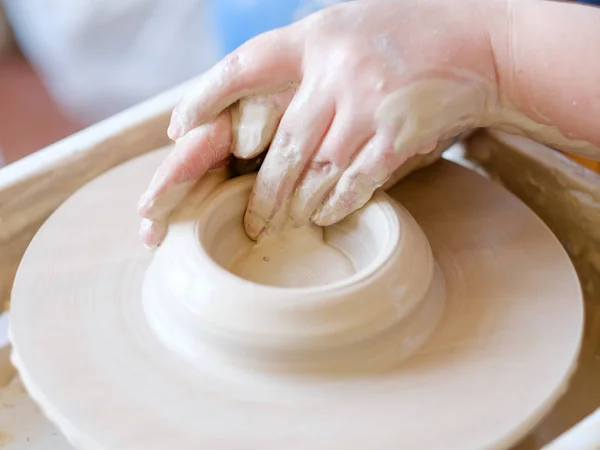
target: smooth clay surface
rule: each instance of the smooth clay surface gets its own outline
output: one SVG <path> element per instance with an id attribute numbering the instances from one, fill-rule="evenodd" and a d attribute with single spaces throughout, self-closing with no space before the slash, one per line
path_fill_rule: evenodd
<path id="1" fill-rule="evenodd" d="M 435 329 L 444 308 L 444 282 L 425 236 L 409 212 L 384 193 L 379 193 L 363 208 L 337 224 L 326 228 L 289 225 L 254 242 L 246 234 L 242 220 L 257 175 L 246 175 L 222 183 L 224 173 L 212 172 L 197 185 L 172 218 L 169 233 L 146 272 L 142 289 L 144 311 L 153 330 L 166 346 L 203 369 L 212 357 L 248 368 L 292 372 L 362 373 L 393 367 L 416 350 Z"/>
<path id="2" fill-rule="evenodd" d="M 229 270 L 234 274 L 248 280 L 263 284 L 286 287 L 300 287 L 326 285 L 352 276 L 357 271 L 353 263 L 344 253 L 328 244 L 324 239 L 322 228 L 317 226 L 303 226 L 296 229 L 292 226 L 284 229 L 282 233 L 272 237 L 268 237 L 255 245 L 251 244 L 241 249 L 228 266 Z"/>
<path id="3" fill-rule="evenodd" d="M 542 222 L 516 198 L 491 182 L 447 161 L 411 175 L 390 192 L 414 218 L 426 236 L 445 285 L 445 305 L 441 320 L 427 341 L 409 358 L 396 366 L 376 372 L 339 374 L 267 372 L 205 359 L 203 365 L 189 359 L 182 348 L 171 348 L 148 319 L 145 289 L 151 264 L 169 259 L 154 257 L 138 244 L 135 203 L 164 154 L 160 152 L 141 157 L 99 177 L 63 204 L 39 231 L 25 255 L 15 282 L 11 320 L 12 357 L 31 395 L 78 449 L 195 449 L 200 447 L 226 449 L 377 449 L 416 448 L 423 449 L 508 448 L 536 424 L 564 391 L 578 354 L 583 322 L 581 291 L 577 277 L 564 250 Z M 203 279 L 219 272 L 230 274 L 216 259 L 212 272 L 200 275 L 193 286 L 173 279 L 173 285 L 203 293 L 204 303 L 179 303 L 167 310 L 178 320 L 199 318 L 188 313 L 201 306 L 216 318 L 231 305 L 243 304 L 243 298 L 223 297 L 223 289 L 208 294 Z M 289 321 L 294 317 L 277 294 L 257 312 L 276 311 Z M 207 226 L 197 234 L 198 251 L 214 251 L 202 238 L 218 235 Z M 250 314 L 232 315 L 244 319 L 232 324 L 230 313 L 224 323 L 235 330 L 252 323 Z M 291 337 L 299 340 L 314 336 L 297 327 Z M 294 289 L 260 286 L 264 289 L 294 293 Z M 257 285 L 245 280 L 249 296 Z M 194 327 L 165 330 L 170 335 Z M 262 303 L 247 304 L 248 312 Z M 308 288 L 330 290 L 332 285 Z M 183 292 L 179 298 L 196 298 Z M 230 242 L 213 239 L 214 245 Z M 331 324 L 331 317 L 319 324 Z"/>

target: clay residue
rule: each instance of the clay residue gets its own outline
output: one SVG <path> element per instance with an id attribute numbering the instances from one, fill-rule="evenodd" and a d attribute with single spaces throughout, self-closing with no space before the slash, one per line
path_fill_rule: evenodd
<path id="1" fill-rule="evenodd" d="M 228 270 L 240 277 L 261 284 L 284 287 L 304 287 L 326 285 L 342 280 L 354 274 L 356 270 L 351 260 L 342 252 L 325 241 L 323 235 L 323 229 L 314 225 L 298 227 L 289 224 L 281 233 L 268 236 L 262 236 L 258 243 L 244 248 L 232 259 L 228 266 Z"/>
<path id="2" fill-rule="evenodd" d="M 13 436 L 0 430 L 0 448 L 1 448 L 5 445 L 9 444 L 9 443 L 13 442 Z"/>

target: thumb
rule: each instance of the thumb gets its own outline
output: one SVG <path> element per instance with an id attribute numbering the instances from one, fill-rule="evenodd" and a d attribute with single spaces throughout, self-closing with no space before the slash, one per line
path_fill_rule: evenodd
<path id="1" fill-rule="evenodd" d="M 138 214 L 145 219 L 140 230 L 140 237 L 146 246 L 155 247 L 161 243 L 166 233 L 167 223 L 170 215 L 186 196 L 195 183 L 209 170 L 225 160 L 229 155 L 232 142 L 231 117 L 230 110 L 226 110 L 213 122 L 196 128 L 177 141 L 173 150 L 163 162 L 156 172 L 148 188 L 141 198 L 138 204 Z"/>

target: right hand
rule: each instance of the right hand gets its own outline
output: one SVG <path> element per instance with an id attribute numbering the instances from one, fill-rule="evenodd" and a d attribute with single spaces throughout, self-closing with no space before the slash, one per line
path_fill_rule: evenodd
<path id="1" fill-rule="evenodd" d="M 174 151 L 159 170 L 140 208 L 144 217 L 163 223 L 189 187 L 210 168 L 227 157 L 237 145 L 231 110 L 251 98 L 263 101 L 265 94 L 284 96 L 272 116 L 277 124 L 261 134 L 261 143 L 273 140 L 257 179 L 245 217 L 246 231 L 254 238 L 277 227 L 288 215 L 299 225 L 310 220 L 319 225 L 331 225 L 364 205 L 378 188 L 391 180 L 408 159 L 434 151 L 450 139 L 469 129 L 487 125 L 497 106 L 496 74 L 493 55 L 489 45 L 488 20 L 503 12 L 503 0 L 449 2 L 445 0 L 363 0 L 329 8 L 288 27 L 264 34 L 248 42 L 207 72 L 176 108 L 172 117 L 169 135 L 178 142 Z"/>

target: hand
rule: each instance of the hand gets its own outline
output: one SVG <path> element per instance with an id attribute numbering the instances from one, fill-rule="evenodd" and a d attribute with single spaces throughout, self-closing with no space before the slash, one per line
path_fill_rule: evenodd
<path id="1" fill-rule="evenodd" d="M 265 148 L 269 137 L 275 135 L 258 176 L 245 217 L 246 231 L 253 238 L 278 226 L 288 215 L 299 225 L 310 220 L 323 227 L 337 222 L 364 205 L 376 189 L 385 184 L 408 159 L 440 148 L 440 144 L 468 129 L 487 125 L 496 110 L 497 98 L 494 59 L 490 48 L 487 22 L 489 17 L 502 12 L 501 1 L 481 2 L 466 0 L 460 2 L 405 0 L 364 0 L 344 4 L 322 11 L 290 26 L 261 35 L 245 44 L 206 73 L 173 112 L 169 134 L 177 143 L 174 152 L 160 169 L 141 208 L 142 216 L 163 222 L 189 186 L 232 151 L 243 158 L 249 155 L 236 149 L 235 124 L 231 118 L 237 103 L 240 112 L 247 99 L 271 93 L 294 93 L 278 103 L 269 126 L 263 127 L 261 145 L 253 146 L 252 154 Z"/>
<path id="2" fill-rule="evenodd" d="M 215 169 L 226 163 L 230 154 L 244 160 L 249 160 L 262 153 L 269 144 L 275 132 L 280 119 L 294 94 L 293 88 L 282 92 L 270 95 L 248 96 L 220 113 L 215 120 L 196 127 L 176 142 L 175 148 L 164 161 L 154 175 L 149 187 L 139 201 L 138 210 L 143 219 L 140 228 L 140 238 L 145 245 L 151 248 L 158 246 L 166 235 L 169 217 L 172 212 L 185 197 L 196 181 L 211 169 Z"/>

